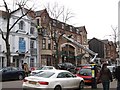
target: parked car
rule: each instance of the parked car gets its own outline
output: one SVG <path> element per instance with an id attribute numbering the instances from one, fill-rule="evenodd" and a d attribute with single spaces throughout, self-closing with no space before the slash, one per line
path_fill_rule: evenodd
<path id="1" fill-rule="evenodd" d="M 38 70 L 55 70 L 57 69 L 53 66 L 44 66 L 37 69 Z"/>
<path id="2" fill-rule="evenodd" d="M 66 88 L 66 89 L 69 88 L 69 89 L 76 88 L 78 89 L 79 87 L 79 89 L 84 88 L 84 79 L 80 77 L 75 76 L 75 75 L 70 72 L 66 70 L 49 70 L 44 71 L 40 73 L 36 74 L 33 76 L 25 77 L 25 79 L 23 81 L 23 89 L 30 88 L 35 88 L 42 89 L 44 88 L 46 90 L 50 89 L 51 90 L 51 89 L 58 90 L 62 90 Z"/>
<path id="3" fill-rule="evenodd" d="M 76 75 L 83 78 L 85 83 L 87 83 L 91 84 L 92 82 L 92 73 L 91 66 L 85 66 L 81 67 L 77 72 Z M 98 79 L 100 73 L 100 69 L 96 68 L 96 74 L 95 72 L 96 76 L 96 81 L 98 84 L 97 80 L 98 82 L 97 78 Z"/>
<path id="4" fill-rule="evenodd" d="M 76 68 L 72 63 L 66 62 L 64 63 L 60 63 L 58 64 L 58 68 L 66 70 L 71 69 L 75 69 Z"/>
<path id="5" fill-rule="evenodd" d="M 35 70 L 31 71 L 30 75 L 34 75 L 41 72 L 45 70 L 55 70 L 57 69 L 53 66 L 44 66 L 39 68 L 38 68 Z"/>
<path id="6" fill-rule="evenodd" d="M 76 66 L 71 63 L 67 62 L 63 63 L 59 63 L 58 65 L 58 68 L 62 70 L 67 70 L 73 73 L 76 73 Z"/>
<path id="7" fill-rule="evenodd" d="M 0 71 L 0 81 L 4 81 L 13 80 L 20 80 L 24 79 L 25 75 L 25 74 L 24 70 L 20 69 L 21 68 L 11 67 L 3 67 L 5 68 L 1 68 Z"/>

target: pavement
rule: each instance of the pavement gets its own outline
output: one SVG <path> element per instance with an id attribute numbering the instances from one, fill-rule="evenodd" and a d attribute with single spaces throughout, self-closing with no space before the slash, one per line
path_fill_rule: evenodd
<path id="1" fill-rule="evenodd" d="M 82 90 L 103 90 L 103 87 L 101 83 L 99 83 L 98 85 L 97 83 L 97 88 L 93 89 L 93 88 L 90 87 L 92 86 L 86 86 L 85 89 Z M 110 83 L 110 90 L 116 90 L 117 84 L 117 80 L 115 79 L 114 78 L 113 82 Z"/>

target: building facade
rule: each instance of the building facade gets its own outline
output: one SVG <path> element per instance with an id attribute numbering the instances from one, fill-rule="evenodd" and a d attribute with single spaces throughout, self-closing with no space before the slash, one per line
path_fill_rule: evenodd
<path id="1" fill-rule="evenodd" d="M 31 14 L 29 14 L 25 16 L 21 19 L 19 21 L 13 28 L 10 32 L 9 38 L 10 46 L 11 60 L 10 62 L 16 67 L 21 67 L 21 64 L 26 62 L 31 67 L 32 67 L 36 66 L 38 62 L 37 61 L 38 56 L 37 53 L 37 49 L 38 45 L 37 40 L 37 32 L 36 28 L 34 24 L 33 17 L 32 18 Z M 1 33 L 0 34 L 0 67 L 5 67 L 7 64 L 6 53 L 5 42 L 3 41 Z M 4 11 L 0 11 L 0 23 L 1 23 L 0 27 L 4 34 L 5 36 L 6 34 L 6 32 L 7 28 L 6 30 L 7 23 L 5 15 L 7 13 Z M 20 9 L 19 9 L 15 11 L 12 15 L 10 19 L 10 25 L 8 26 L 12 26 L 19 17 L 21 17 L 22 13 Z M 24 12 L 26 12 L 26 9 L 24 9 Z"/>
<path id="2" fill-rule="evenodd" d="M 45 9 L 41 11 L 37 11 L 36 14 L 37 25 L 39 26 L 39 51 L 41 59 L 40 61 L 41 65 L 51 65 L 55 66 L 55 57 L 57 57 L 56 55 L 58 54 L 58 63 L 69 62 L 74 64 L 77 65 L 84 63 L 87 63 L 88 57 L 89 59 L 89 54 L 85 51 L 78 47 L 78 46 L 62 37 L 63 33 L 64 34 L 68 36 L 71 36 L 71 38 L 79 43 L 85 47 L 88 48 L 87 37 L 87 32 L 85 26 L 77 27 L 75 27 L 71 25 L 65 23 L 57 20 L 50 17 L 46 9 Z"/>
<path id="3" fill-rule="evenodd" d="M 98 54 L 97 58 L 101 58 L 99 59 L 104 60 L 112 64 L 115 64 L 116 63 L 116 59 L 118 55 L 117 54 L 116 48 L 117 48 L 116 44 L 111 41 L 105 40 L 100 40 L 96 38 L 92 38 L 94 39 L 89 40 L 88 45 L 89 43 L 89 48 L 93 51 L 97 53 L 98 53 Z"/>
<path id="4" fill-rule="evenodd" d="M 88 63 L 89 59 L 89 55 L 87 51 L 85 51 L 81 48 L 80 48 L 75 44 L 64 38 L 63 37 L 64 34 L 76 41 L 80 44 L 87 48 L 88 48 L 87 33 L 85 26 L 77 27 L 72 26 L 74 25 L 70 25 L 52 18 L 48 14 L 46 9 L 39 11 L 32 11 L 27 14 L 29 15 L 24 16 L 13 28 L 10 32 L 10 40 L 9 38 L 10 46 L 11 58 L 11 62 L 15 67 L 19 67 L 23 66 L 20 64 L 25 63 L 26 63 L 30 66 L 28 67 L 37 67 L 47 65 L 51 65 L 55 66 L 56 61 L 56 57 L 58 57 L 57 59 L 57 63 L 69 62 L 74 64 L 77 65 L 85 63 Z M 5 53 L 6 53 L 5 42 L 3 41 L 1 33 L 0 34 L 0 67 L 4 67 L 7 65 L 7 61 Z M 7 23 L 4 14 L 7 12 L 1 11 L 0 12 L 0 20 L 1 24 L 0 28 L 3 30 L 4 34 L 6 34 L 6 25 Z M 21 10 L 17 9 L 13 14 L 10 20 L 11 20 L 10 25 L 12 25 L 22 14 Z M 25 13 L 27 9 L 24 9 L 24 11 Z"/>

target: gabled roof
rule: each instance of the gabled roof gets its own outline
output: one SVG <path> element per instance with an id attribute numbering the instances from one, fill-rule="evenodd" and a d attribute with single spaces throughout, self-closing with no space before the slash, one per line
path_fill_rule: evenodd
<path id="1" fill-rule="evenodd" d="M 94 37 L 94 38 L 91 39 L 87 42 L 89 42 L 94 39 L 105 44 L 111 44 L 109 45 L 113 44 L 114 46 L 114 43 L 113 42 L 108 40 L 108 39 L 101 40 Z"/>
<path id="2" fill-rule="evenodd" d="M 96 40 L 101 42 L 102 41 L 96 38 L 94 36 L 91 40 L 90 38 L 88 42 L 91 42 L 92 40 Z"/>
<path id="3" fill-rule="evenodd" d="M 92 40 L 96 40 L 103 43 L 105 42 L 101 42 L 103 41 L 94 37 L 91 39 L 90 38 L 88 42 L 91 42 Z"/>
<path id="4" fill-rule="evenodd" d="M 57 24 L 58 22 L 65 25 L 67 31 L 71 26 L 72 28 L 73 29 L 71 30 L 76 31 L 76 29 L 79 29 L 79 32 L 83 32 L 84 31 L 87 35 L 87 32 L 85 26 L 75 27 L 72 25 L 67 24 L 64 22 L 62 22 L 53 18 L 50 17 L 49 14 L 46 9 L 41 10 L 34 12 L 36 13 L 36 17 L 41 17 L 45 12 L 47 14 L 51 22 L 56 21 Z"/>
<path id="5" fill-rule="evenodd" d="M 32 10 L 29 11 L 28 15 L 33 18 L 37 17 L 36 16 L 34 11 Z M 27 9 L 25 8 L 26 11 L 30 10 L 28 9 Z"/>
<path id="6" fill-rule="evenodd" d="M 43 13 L 47 13 L 48 15 L 49 17 L 49 15 L 46 9 L 41 10 L 34 12 L 36 13 L 36 17 L 40 17 Z"/>
<path id="7" fill-rule="evenodd" d="M 108 44 L 109 43 L 108 39 L 101 40 L 103 43 Z"/>
<path id="8" fill-rule="evenodd" d="M 85 31 L 87 35 L 87 32 L 85 26 L 80 26 L 79 28 L 80 32 L 83 31 Z"/>
<path id="9" fill-rule="evenodd" d="M 35 17 L 35 12 L 31 10 L 28 12 L 28 15 L 33 18 Z M 7 13 L 8 12 L 4 11 L 0 10 L 0 16 L 5 17 L 6 17 Z M 12 14 L 20 10 L 22 8 L 19 8 L 15 10 L 10 13 Z M 30 9 L 23 8 L 27 11 Z"/>

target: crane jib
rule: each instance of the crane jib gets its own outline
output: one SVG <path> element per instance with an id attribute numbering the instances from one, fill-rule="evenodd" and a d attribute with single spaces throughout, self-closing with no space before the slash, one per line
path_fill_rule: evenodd
<path id="1" fill-rule="evenodd" d="M 70 38 L 64 34 L 63 37 L 74 44 L 86 51 L 91 54 L 95 56 L 94 57 L 91 61 L 94 61 L 96 57 L 98 54 L 87 48 L 82 45 L 76 41 L 74 39 Z"/>

